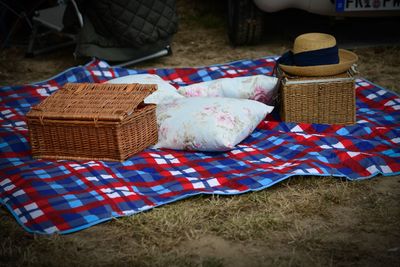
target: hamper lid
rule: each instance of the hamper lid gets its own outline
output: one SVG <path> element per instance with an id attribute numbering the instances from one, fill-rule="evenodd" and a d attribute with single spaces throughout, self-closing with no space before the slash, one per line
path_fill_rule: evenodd
<path id="1" fill-rule="evenodd" d="M 120 121 L 129 116 L 138 108 L 145 98 L 158 89 L 156 84 L 107 84 L 85 83 L 67 83 L 63 87 L 37 105 L 33 107 L 27 115 L 29 117 L 39 117 L 43 119 L 81 120 Z"/>

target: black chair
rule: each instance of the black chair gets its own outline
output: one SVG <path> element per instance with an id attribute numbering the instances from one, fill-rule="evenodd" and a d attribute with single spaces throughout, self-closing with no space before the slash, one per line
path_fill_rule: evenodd
<path id="1" fill-rule="evenodd" d="M 68 2 L 70 2 L 74 8 L 75 13 L 81 28 L 83 25 L 83 18 L 74 0 L 69 0 L 67 1 L 58 1 L 55 6 L 35 11 L 34 15 L 32 18 L 32 30 L 27 49 L 26 56 L 31 57 L 44 53 L 56 50 L 60 48 L 76 44 L 76 33 L 72 33 L 65 31 L 65 27 L 63 19 L 65 11 L 66 11 Z M 46 37 L 51 34 L 57 34 L 66 39 L 61 42 L 59 42 L 48 44 L 42 44 L 46 41 Z"/>

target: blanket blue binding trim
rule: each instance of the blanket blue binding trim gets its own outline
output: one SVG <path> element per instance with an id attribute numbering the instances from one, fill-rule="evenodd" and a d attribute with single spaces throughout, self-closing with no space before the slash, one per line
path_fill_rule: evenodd
<path id="1" fill-rule="evenodd" d="M 243 191 L 232 193 L 218 192 L 217 194 L 208 192 L 201 192 L 183 195 L 175 198 L 172 200 L 164 202 L 163 205 L 184 199 L 190 197 L 198 195 L 236 195 L 263 190 L 276 184 L 293 176 L 317 176 L 326 177 L 328 176 L 341 178 L 345 178 L 351 181 L 366 180 L 374 177 L 378 175 L 387 176 L 393 176 L 400 175 L 400 172 L 390 173 L 385 173 L 378 171 L 366 177 L 356 178 L 351 178 L 346 175 L 342 175 L 332 174 L 323 169 L 320 169 L 325 173 L 319 174 L 309 174 L 305 173 L 299 174 L 289 174 L 281 178 L 274 181 L 271 180 L 271 183 L 265 185 L 255 189 L 250 189 Z M 59 234 L 66 234 L 71 233 L 85 229 L 97 224 L 107 221 L 111 220 L 114 218 L 124 217 L 127 215 L 117 215 L 109 218 L 101 219 L 83 225 L 83 226 L 74 228 L 69 230 L 56 232 Z M 1 198 L 0 200 L 0 204 L 5 206 L 11 213 L 19 224 L 28 232 L 34 234 L 47 234 L 39 231 L 33 231 L 26 227 L 20 220 L 18 216 L 9 205 L 5 203 Z M 31 84 L 33 85 L 42 84 L 48 81 L 55 79 L 60 76 L 72 70 L 77 67 L 72 67 L 48 79 L 37 82 Z M 383 90 L 391 92 L 395 95 L 399 96 L 396 92 L 390 91 L 387 89 L 368 81 L 364 79 L 363 80 Z M 160 206 L 154 206 L 129 214 L 131 215 L 139 213 L 143 211 L 150 210 L 154 208 Z M 243 61 L 244 60 L 238 60 L 230 63 L 211 65 L 214 66 L 219 66 L 223 65 L 232 64 Z M 128 70 L 128 74 L 133 74 L 138 73 L 143 71 Z M 83 66 L 85 67 L 95 62 L 95 59 Z M 269 56 L 263 58 L 268 58 L 275 59 L 279 57 L 275 56 Z"/>
<path id="2" fill-rule="evenodd" d="M 163 202 L 163 205 L 168 204 L 187 198 L 198 195 L 220 195 L 225 196 L 245 194 L 245 193 L 261 191 L 285 180 L 293 176 L 317 176 L 326 177 L 328 176 L 342 178 L 346 178 L 351 181 L 358 181 L 367 180 L 372 178 L 378 175 L 387 176 L 393 176 L 400 175 L 400 172 L 393 173 L 389 174 L 385 174 L 381 172 L 377 172 L 367 177 L 357 178 L 350 178 L 344 175 L 333 175 L 329 173 L 321 174 L 320 175 L 314 174 L 291 174 L 283 177 L 269 184 L 256 189 L 250 189 L 236 193 L 226 193 L 220 192 L 216 194 L 207 192 L 202 192 L 191 194 L 184 195 L 176 198 L 170 201 Z M 67 234 L 83 230 L 92 226 L 99 224 L 103 222 L 109 221 L 115 218 L 125 217 L 128 215 L 117 215 L 109 218 L 97 220 L 80 227 L 77 227 L 69 230 L 56 232 L 59 234 Z M 11 213 L 19 224 L 28 232 L 34 234 L 39 234 L 48 235 L 45 233 L 37 231 L 33 231 L 28 228 L 21 222 L 19 218 L 14 212 L 10 206 L 9 206 L 0 199 L 0 204 L 4 205 Z M 130 215 L 141 213 L 141 212 L 150 210 L 160 206 L 154 206 L 149 208 L 138 211 L 131 214 Z"/>

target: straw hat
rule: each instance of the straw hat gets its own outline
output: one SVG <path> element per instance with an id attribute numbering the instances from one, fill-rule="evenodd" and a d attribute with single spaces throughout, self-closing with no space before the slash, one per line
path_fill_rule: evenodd
<path id="1" fill-rule="evenodd" d="M 314 58 L 317 54 L 318 62 L 324 62 L 324 54 L 318 54 L 319 51 L 329 51 L 329 53 L 337 53 L 333 56 L 339 57 L 336 63 L 327 62 L 327 64 L 320 63 L 316 65 L 309 65 L 311 66 L 303 65 L 301 66 L 295 65 L 292 61 L 291 64 L 287 64 L 288 62 L 278 62 L 279 66 L 283 71 L 293 75 L 302 76 L 322 76 L 335 75 L 347 71 L 358 60 L 358 56 L 354 53 L 350 51 L 342 49 L 337 49 L 335 37 L 331 35 L 322 33 L 308 33 L 298 36 L 295 40 L 293 50 L 289 51 L 291 57 L 296 57 L 296 55 L 301 55 L 303 59 L 309 55 L 306 53 L 314 54 Z"/>

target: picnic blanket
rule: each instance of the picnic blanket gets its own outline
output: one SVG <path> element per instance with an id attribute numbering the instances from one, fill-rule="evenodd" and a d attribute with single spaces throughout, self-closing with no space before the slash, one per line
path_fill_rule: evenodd
<path id="1" fill-rule="evenodd" d="M 148 149 L 122 162 L 47 160 L 35 160 L 31 158 L 25 115 L 30 108 L 58 89 L 66 82 L 103 82 L 112 78 L 138 73 L 157 74 L 176 87 L 219 78 L 262 74 L 271 75 L 276 57 L 266 57 L 255 60 L 244 60 L 220 65 L 192 68 L 134 70 L 110 67 L 106 62 L 95 60 L 84 66 L 71 68 L 48 80 L 31 85 L 4 87 L 0 89 L 0 203 L 5 205 L 19 223 L 29 232 L 44 234 L 58 233 L 65 234 L 80 230 L 112 218 L 130 215 L 197 194 L 219 194 L 228 195 L 260 190 L 271 186 L 294 175 L 311 175 L 345 177 L 350 180 L 366 179 L 380 174 L 384 176 L 400 174 L 400 96 L 363 79 L 356 79 L 357 111 L 357 124 L 348 126 L 315 124 L 299 124 L 282 122 L 275 116 L 267 117 L 250 136 L 231 151 L 218 153 L 207 153 Z"/>

